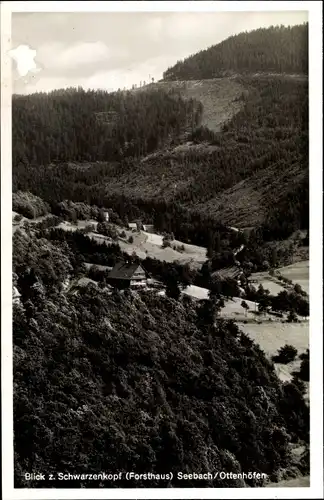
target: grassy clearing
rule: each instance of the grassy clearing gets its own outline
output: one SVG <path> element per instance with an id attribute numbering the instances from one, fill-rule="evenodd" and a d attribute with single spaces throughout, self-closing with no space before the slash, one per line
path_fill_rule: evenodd
<path id="1" fill-rule="evenodd" d="M 149 256 L 149 257 L 168 262 L 178 262 L 182 264 L 188 263 L 192 268 L 200 268 L 206 259 L 206 248 L 193 245 L 184 244 L 184 251 L 179 252 L 171 247 L 162 248 L 163 238 L 160 234 L 150 233 L 142 231 L 133 231 L 115 226 L 118 231 L 124 231 L 126 237 L 119 237 L 118 240 L 121 250 L 131 255 L 135 253 L 139 258 L 144 259 Z M 75 225 L 65 221 L 57 227 L 67 231 L 74 231 L 82 229 L 95 221 L 78 221 Z M 88 236 L 99 243 L 112 243 L 112 239 L 95 232 L 89 232 Z M 182 246 L 182 241 L 173 240 L 171 243 L 172 246 Z M 127 241 L 132 237 L 132 242 Z"/>
<path id="2" fill-rule="evenodd" d="M 294 283 L 298 283 L 308 294 L 309 292 L 309 260 L 298 262 L 291 265 L 284 267 L 280 268 L 279 271 L 283 276 L 290 280 Z"/>
<path id="3" fill-rule="evenodd" d="M 292 344 L 298 351 L 298 355 L 307 350 L 309 346 L 309 323 L 306 321 L 301 323 L 264 322 L 260 324 L 254 323 L 244 324 L 240 327 L 257 343 L 258 343 L 267 356 L 271 356 L 277 354 L 277 351 L 286 344 Z"/>
<path id="4" fill-rule="evenodd" d="M 183 289 L 183 294 L 187 295 L 200 300 L 207 299 L 208 299 L 208 296 L 209 290 L 205 288 L 200 287 L 193 285 L 189 285 L 184 291 Z"/>
<path id="5" fill-rule="evenodd" d="M 282 284 L 277 278 L 273 277 L 270 276 L 268 272 L 258 272 L 260 273 L 255 273 L 250 277 L 255 281 L 253 284 L 256 288 L 260 285 L 262 285 L 264 289 L 265 289 L 269 290 L 271 295 L 276 295 L 285 289 Z"/>
<path id="6" fill-rule="evenodd" d="M 303 260 L 305 261 L 296 262 L 292 264 L 278 269 L 277 271 L 284 277 L 290 280 L 295 284 L 300 284 L 303 290 L 309 293 L 309 260 Z M 255 281 L 254 286 L 258 287 L 261 284 L 264 288 L 269 290 L 271 294 L 276 295 L 282 291 L 282 290 L 287 289 L 287 285 L 282 282 L 275 276 L 270 276 L 268 272 L 258 272 L 260 273 L 255 273 L 250 277 Z M 293 287 L 288 285 L 288 289 Z"/>
<path id="7" fill-rule="evenodd" d="M 173 249 L 172 246 L 182 246 L 182 241 L 173 240 L 170 247 L 162 248 L 163 238 L 161 235 L 153 233 L 147 233 L 143 231 L 133 233 L 132 231 L 125 230 L 126 238 L 119 238 L 118 242 L 122 250 L 131 255 L 134 252 L 141 258 L 145 259 L 147 257 L 155 258 L 162 261 L 170 262 L 174 262 L 176 261 L 182 264 L 188 263 L 195 268 L 200 268 L 206 259 L 206 249 L 203 247 L 199 247 L 194 245 L 184 244 L 184 251 L 179 252 L 179 251 Z M 128 240 L 129 236 L 133 236 L 133 242 L 129 244 Z"/>
<path id="8" fill-rule="evenodd" d="M 309 322 L 305 322 L 296 324 L 275 322 L 270 322 L 258 324 L 255 323 L 243 324 L 239 327 L 252 339 L 256 342 L 269 358 L 277 354 L 280 348 L 287 344 L 292 345 L 298 350 L 298 356 L 306 351 L 309 347 Z M 275 369 L 278 376 L 283 382 L 289 382 L 292 378 L 293 372 L 300 370 L 301 361 L 298 357 L 293 361 L 287 365 L 275 363 Z M 309 402 L 309 383 L 306 383 L 306 389 L 305 400 Z"/>
<path id="9" fill-rule="evenodd" d="M 256 321 L 256 317 L 255 317 L 254 313 L 257 309 L 256 303 L 248 300 L 246 300 L 240 297 L 233 297 L 225 301 L 225 306 L 220 313 L 220 317 L 228 319 L 233 319 L 237 321 Z M 241 305 L 243 299 L 249 307 L 249 311 L 248 309 L 247 313 Z"/>

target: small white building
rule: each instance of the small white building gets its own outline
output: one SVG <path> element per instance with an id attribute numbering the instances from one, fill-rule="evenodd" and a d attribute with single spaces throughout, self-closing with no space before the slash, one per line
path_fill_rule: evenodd
<path id="1" fill-rule="evenodd" d="M 137 223 L 129 223 L 128 225 L 129 229 L 135 230 L 133 229 L 137 230 Z"/>
<path id="2" fill-rule="evenodd" d="M 148 224 L 144 225 L 143 223 L 143 229 L 145 232 L 152 233 L 154 232 L 154 225 L 152 224 Z"/>
<path id="3" fill-rule="evenodd" d="M 105 222 L 109 222 L 109 215 L 108 211 L 104 211 L 103 214 Z"/>

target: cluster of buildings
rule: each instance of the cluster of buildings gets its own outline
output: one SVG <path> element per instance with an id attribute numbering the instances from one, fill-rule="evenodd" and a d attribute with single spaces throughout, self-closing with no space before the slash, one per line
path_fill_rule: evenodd
<path id="1" fill-rule="evenodd" d="M 149 233 L 153 233 L 154 231 L 154 225 L 152 224 L 143 224 L 140 222 L 133 222 L 128 224 L 128 228 L 131 230 L 135 231 L 142 230 Z"/>

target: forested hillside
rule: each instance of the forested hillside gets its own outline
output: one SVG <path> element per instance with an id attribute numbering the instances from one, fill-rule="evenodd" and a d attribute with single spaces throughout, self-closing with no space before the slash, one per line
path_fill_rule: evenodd
<path id="1" fill-rule="evenodd" d="M 308 73 L 308 22 L 302 25 L 289 27 L 280 26 L 260 29 L 232 36 L 218 44 L 180 61 L 174 66 L 167 69 L 163 75 L 164 80 L 185 80 L 215 78 L 237 73 L 258 73 L 262 72 L 273 73 Z"/>
<path id="2" fill-rule="evenodd" d="M 42 93 L 24 96 L 13 95 L 13 165 L 26 164 L 47 165 L 52 162 L 113 160 L 128 157 L 136 157 L 147 154 L 164 145 L 165 141 L 177 136 L 187 127 L 197 125 L 201 114 L 201 105 L 190 99 L 185 101 L 179 97 L 177 93 L 168 92 L 158 89 L 151 89 L 144 93 L 93 91 L 85 91 L 81 88 L 55 91 L 48 94 Z"/>
<path id="3" fill-rule="evenodd" d="M 168 141 L 152 155 L 138 157 L 139 149 L 131 155 L 115 156 L 115 161 L 110 160 L 116 152 L 102 136 L 94 137 L 96 129 L 86 105 L 97 101 L 97 93 L 85 94 L 84 107 L 80 107 L 82 92 L 56 94 L 19 97 L 13 108 L 14 145 L 13 189 L 32 192 L 51 204 L 68 199 L 114 209 L 123 216 L 140 218 L 155 223 L 158 229 L 172 231 L 180 239 L 207 246 L 209 231 L 205 229 L 218 222 L 245 227 L 265 227 L 267 239 L 284 238 L 296 229 L 308 228 L 308 85 L 306 81 L 275 77 L 253 78 L 240 78 L 240 85 L 248 91 L 240 97 L 242 101 L 241 110 L 217 133 L 196 126 L 190 136 L 195 146 L 186 146 L 179 152 L 174 145 L 181 140 L 177 134 L 192 118 L 192 108 L 198 124 L 201 111 L 194 101 L 185 101 L 178 96 L 159 91 L 124 96 L 116 94 L 111 99 L 132 101 L 146 103 L 138 117 L 134 113 L 132 122 L 118 123 L 116 140 L 125 146 L 124 139 L 130 130 L 136 134 L 134 141 L 138 148 L 150 143 L 149 138 L 154 134 Z M 46 164 L 46 157 L 52 150 L 56 160 L 61 155 L 66 161 Z M 47 130 L 44 123 L 50 110 L 56 110 L 55 119 L 48 117 Z M 31 134 L 35 137 L 32 142 L 23 140 Z M 156 120 L 146 121 L 151 112 Z M 30 127 L 35 121 L 43 126 Z M 211 222 L 201 225 L 202 218 Z M 88 157 L 92 162 L 79 162 Z M 106 157 L 103 152 L 104 145 L 107 149 Z M 74 102 L 80 103 L 76 110 Z M 154 104 L 153 112 L 148 107 Z M 104 99 L 99 92 L 98 99 Z"/>
<path id="4" fill-rule="evenodd" d="M 239 34 L 166 70 L 163 82 L 128 92 L 85 91 L 81 88 L 13 97 L 13 330 L 15 486 L 56 488 L 87 487 L 254 487 L 266 484 L 252 476 L 244 480 L 213 476 L 203 480 L 179 480 L 177 473 L 253 472 L 266 474 L 274 482 L 286 474 L 308 474 L 309 413 L 298 376 L 283 384 L 277 377 L 273 361 L 231 320 L 220 319 L 225 297 L 254 301 L 256 326 L 261 313 L 272 307 L 275 312 L 287 311 L 307 317 L 310 305 L 299 287 L 273 295 L 261 286 L 256 291 L 247 281 L 252 272 L 288 264 L 295 244 L 289 238 L 297 229 L 308 229 L 308 130 L 307 25 L 289 28 L 280 27 Z M 109 285 L 108 267 L 125 260 L 142 264 L 155 286 L 145 285 L 141 291 L 117 291 Z M 119 480 L 60 480 L 57 472 L 75 474 L 102 472 L 120 472 Z M 176 257 L 167 262 L 155 257 L 143 237 L 156 237 L 159 251 L 173 244 Z M 196 266 L 177 260 L 186 243 L 200 245 Z M 220 280 L 217 270 L 237 266 L 247 275 L 240 282 L 230 277 Z M 209 298 L 197 301 L 184 294 L 187 286 L 203 287 Z M 129 229 L 128 222 L 154 223 L 154 234 Z M 134 482 L 125 476 L 129 472 L 165 474 L 165 479 L 143 477 Z M 26 470 L 48 474 L 46 481 L 25 481 Z M 295 462 L 291 452 L 293 446 L 306 448 L 306 453 Z M 309 242 L 305 231 L 295 246 Z M 143 244 L 141 259 L 135 252 Z"/>
<path id="5" fill-rule="evenodd" d="M 15 487 L 194 487 L 241 487 L 246 485 L 241 479 L 179 480 L 176 472 L 263 472 L 275 480 L 279 471 L 292 465 L 288 442 L 308 441 L 308 410 L 297 387 L 292 384 L 281 384 L 275 375 L 274 368 L 259 348 L 230 321 L 218 320 L 214 326 L 214 301 L 206 301 L 200 306 L 157 296 L 151 292 L 121 294 L 96 285 L 72 292 L 62 284 L 78 277 L 82 264 L 79 253 L 56 235 L 49 240 L 38 230 L 19 230 L 14 234 L 13 256 L 14 282 L 21 292 L 20 301 L 14 305 L 13 341 L 14 349 Z M 123 473 L 119 481 L 85 480 L 60 481 L 57 472 L 79 474 L 115 471 Z M 124 476 L 127 471 L 162 474 L 173 472 L 173 479 L 128 481 Z M 22 472 L 35 470 L 52 475 L 52 480 L 26 482 Z M 251 477 L 247 482 L 251 487 L 262 483 Z M 115 249 L 107 247 L 105 252 L 114 256 Z"/>

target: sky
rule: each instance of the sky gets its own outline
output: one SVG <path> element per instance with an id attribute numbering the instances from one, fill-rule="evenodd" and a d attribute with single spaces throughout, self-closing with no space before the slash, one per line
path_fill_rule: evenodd
<path id="1" fill-rule="evenodd" d="M 162 79 L 162 72 L 181 59 L 218 43 L 232 35 L 242 32 L 273 25 L 296 25 L 307 21 L 307 12 L 297 11 L 281 12 L 221 12 L 187 13 L 183 12 L 81 13 L 12 13 L 12 49 L 19 47 L 18 65 L 13 60 L 13 93 L 25 94 L 43 91 L 47 92 L 55 89 L 81 86 L 86 89 L 104 89 L 109 91 L 126 88 L 131 88 L 132 84 Z M 34 67 L 29 71 L 30 62 L 24 65 L 31 53 L 34 58 Z"/>

